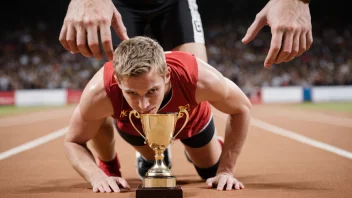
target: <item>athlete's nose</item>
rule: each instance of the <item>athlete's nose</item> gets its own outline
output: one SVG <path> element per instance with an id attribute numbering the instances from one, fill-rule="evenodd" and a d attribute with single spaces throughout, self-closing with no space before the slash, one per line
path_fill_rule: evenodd
<path id="1" fill-rule="evenodd" d="M 149 106 L 150 102 L 149 104 L 149 99 L 146 97 L 140 97 L 139 102 L 139 108 L 142 110 L 144 110 Z"/>

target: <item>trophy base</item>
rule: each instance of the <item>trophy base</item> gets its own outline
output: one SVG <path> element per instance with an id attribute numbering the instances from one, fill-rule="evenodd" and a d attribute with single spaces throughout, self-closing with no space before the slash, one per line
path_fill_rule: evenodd
<path id="1" fill-rule="evenodd" d="M 171 187 L 161 187 L 149 188 L 145 188 L 139 185 L 136 191 L 136 198 L 183 198 L 183 194 L 181 186 Z"/>
<path id="2" fill-rule="evenodd" d="M 172 188 L 176 187 L 176 178 L 175 176 L 157 177 L 149 176 L 147 176 L 143 178 L 143 183 L 142 187 L 145 188 L 150 188 L 165 187 Z"/>

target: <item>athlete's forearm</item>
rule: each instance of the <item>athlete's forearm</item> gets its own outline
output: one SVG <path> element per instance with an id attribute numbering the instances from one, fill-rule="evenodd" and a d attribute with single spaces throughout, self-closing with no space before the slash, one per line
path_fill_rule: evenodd
<path id="1" fill-rule="evenodd" d="M 222 151 L 219 167 L 217 173 L 225 173 L 232 174 L 235 170 L 236 163 L 241 151 L 245 141 L 247 135 L 250 119 L 250 110 L 245 108 L 241 113 L 234 115 L 230 115 L 228 119 L 226 124 L 225 135 L 225 140 Z"/>
<path id="2" fill-rule="evenodd" d="M 94 158 L 87 148 L 81 145 L 71 142 L 65 141 L 64 146 L 65 148 L 65 152 L 66 156 L 73 167 L 86 181 L 90 183 L 94 180 L 99 178 L 106 177 L 105 173 L 96 165 Z"/>

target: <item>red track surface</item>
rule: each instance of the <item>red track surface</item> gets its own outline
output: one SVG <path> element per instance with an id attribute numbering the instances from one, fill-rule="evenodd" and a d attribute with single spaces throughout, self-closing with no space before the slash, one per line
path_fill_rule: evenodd
<path id="1" fill-rule="evenodd" d="M 182 145 L 178 140 L 172 147 L 173 173 L 184 190 L 184 197 L 204 198 L 217 197 L 313 197 L 352 197 L 352 160 L 321 149 L 316 148 L 270 132 L 251 124 L 248 137 L 238 162 L 236 177 L 245 184 L 245 189 L 238 191 L 218 191 L 214 189 L 206 189 L 206 185 L 197 175 L 192 165 L 186 161 Z M 93 193 L 90 185 L 74 171 L 66 159 L 63 152 L 63 136 L 39 146 L 4 159 L 0 161 L 0 197 L 49 197 L 53 198 L 66 197 L 80 197 L 84 198 L 99 197 L 135 197 L 135 189 L 140 183 L 135 168 L 135 151 L 117 135 L 116 147 L 122 164 L 122 173 L 129 183 L 132 189 L 119 194 L 107 194 Z M 284 106 L 266 105 L 254 105 L 252 113 L 254 118 L 345 150 L 352 153 L 352 116 L 327 112 L 314 112 L 288 109 Z M 66 127 L 73 110 L 72 106 L 58 110 L 47 111 L 0 118 L 0 153 L 60 129 Z M 224 115 L 218 112 L 214 112 L 215 121 L 219 136 L 224 134 L 225 119 Z"/>

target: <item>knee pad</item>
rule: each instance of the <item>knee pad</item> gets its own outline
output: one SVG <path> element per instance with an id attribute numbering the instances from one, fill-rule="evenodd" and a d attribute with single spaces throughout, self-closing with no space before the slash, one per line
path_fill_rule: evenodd
<path id="1" fill-rule="evenodd" d="M 216 172 L 217 172 L 220 160 L 218 160 L 218 162 L 214 165 L 208 168 L 199 168 L 194 165 L 195 168 L 199 176 L 204 180 L 205 180 L 212 177 L 216 176 Z"/>

